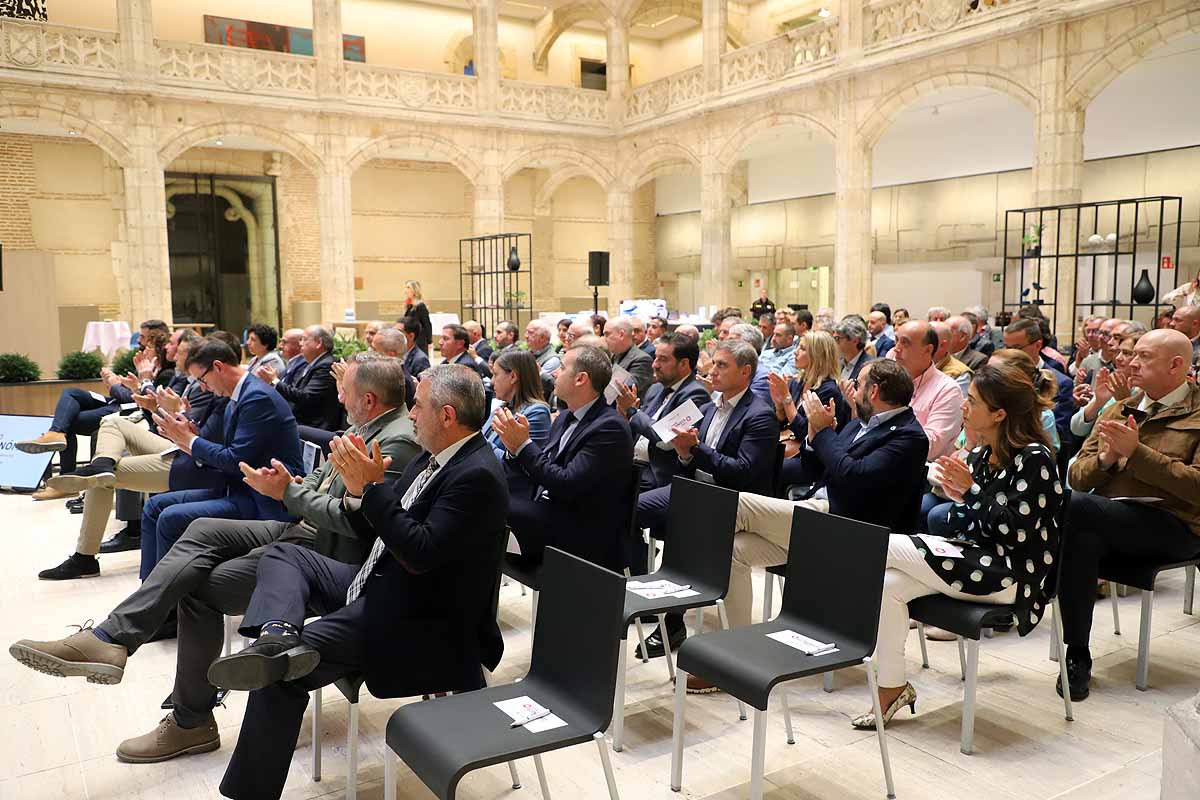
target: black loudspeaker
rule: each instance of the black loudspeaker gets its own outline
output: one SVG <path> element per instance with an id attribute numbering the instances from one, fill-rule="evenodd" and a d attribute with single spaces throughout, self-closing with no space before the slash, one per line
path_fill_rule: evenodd
<path id="1" fill-rule="evenodd" d="M 609 285 L 609 262 L 610 254 L 606 251 L 590 251 L 588 255 L 589 271 L 588 285 L 593 287 Z"/>

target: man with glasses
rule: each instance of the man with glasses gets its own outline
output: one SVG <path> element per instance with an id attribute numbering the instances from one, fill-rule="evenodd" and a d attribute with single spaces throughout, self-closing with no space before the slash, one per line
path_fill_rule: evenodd
<path id="1" fill-rule="evenodd" d="M 1115 318 L 1109 318 L 1102 322 L 1094 334 L 1098 351 L 1090 354 L 1081 364 L 1081 370 L 1076 372 L 1074 381 L 1090 383 L 1097 369 L 1105 367 L 1111 374 L 1115 369 L 1116 358 L 1120 348 L 1120 342 L 1126 333 L 1129 324 L 1127 321 Z"/>

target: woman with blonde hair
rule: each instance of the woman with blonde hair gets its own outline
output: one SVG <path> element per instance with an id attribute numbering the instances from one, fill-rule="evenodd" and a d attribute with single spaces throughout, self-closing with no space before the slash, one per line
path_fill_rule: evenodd
<path id="1" fill-rule="evenodd" d="M 808 331 L 800 339 L 793 356 L 798 375 L 790 382 L 774 372 L 769 374 L 770 390 L 785 442 L 785 458 L 782 474 L 783 485 L 812 484 L 818 476 L 806 471 L 798 457 L 799 445 L 807 436 L 808 420 L 801 403 L 802 396 L 810 391 L 816 394 L 825 407 L 833 404 L 837 431 L 841 430 L 851 417 L 851 410 L 836 381 L 840 375 L 837 345 L 831 334 L 824 331 Z"/>
<path id="2" fill-rule="evenodd" d="M 423 301 L 422 291 L 420 282 L 415 280 L 409 280 L 404 283 L 405 316 L 414 320 L 417 326 L 415 345 L 427 355 L 432 341 L 432 326 L 428 310 Z"/>

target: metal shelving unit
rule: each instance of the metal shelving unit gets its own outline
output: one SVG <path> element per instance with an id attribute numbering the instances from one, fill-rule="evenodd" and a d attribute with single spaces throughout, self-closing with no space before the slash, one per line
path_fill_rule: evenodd
<path id="1" fill-rule="evenodd" d="M 513 322 L 522 332 L 526 323 L 534 318 L 532 280 L 532 236 L 527 233 L 507 233 L 488 236 L 460 239 L 460 316 L 461 320 L 474 319 L 484 326 L 488 337 L 492 336 L 497 323 L 504 321 Z M 520 263 L 518 270 L 511 270 L 508 265 L 514 247 Z"/>

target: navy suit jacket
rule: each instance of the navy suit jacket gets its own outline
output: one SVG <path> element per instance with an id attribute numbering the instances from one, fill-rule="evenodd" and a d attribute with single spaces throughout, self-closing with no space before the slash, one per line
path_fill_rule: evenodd
<path id="1" fill-rule="evenodd" d="M 602 566 L 619 570 L 624 563 L 623 544 L 628 535 L 632 504 L 631 487 L 633 442 L 628 422 L 600 395 L 575 428 L 563 448 L 558 445 L 567 426 L 566 414 L 561 412 L 552 425 L 546 449 L 531 442 L 516 455 L 517 462 L 530 477 L 536 501 L 542 487 L 547 491 L 548 499 L 536 503 L 548 505 L 547 514 L 558 522 L 553 540 L 547 543 Z"/>
<path id="2" fill-rule="evenodd" d="M 715 446 L 711 447 L 705 443 L 707 433 L 717 409 L 716 402 L 706 408 L 699 429 L 699 443 L 693 451 L 691 462 L 681 468 L 681 474 L 692 479 L 697 468 L 712 475 L 717 485 L 727 489 L 772 495 L 779 427 L 773 406 L 765 402 L 751 391 L 746 391 L 734 408 Z"/>
<path id="3" fill-rule="evenodd" d="M 884 358 L 888 352 L 895 346 L 895 340 L 882 334 L 874 343 L 876 348 L 876 358 Z"/>
<path id="4" fill-rule="evenodd" d="M 170 466 L 168 485 L 170 491 L 189 489 L 225 489 L 228 483 L 225 475 L 217 470 L 204 468 L 196 463 L 193 456 L 179 451 L 174 457 Z M 224 423 L 226 406 L 231 400 L 227 397 L 214 396 L 200 417 L 193 419 L 199 430 L 199 437 L 211 442 L 224 441 Z"/>
<path id="5" fill-rule="evenodd" d="M 291 520 L 281 502 L 255 492 L 243 482 L 239 462 L 244 462 L 254 468 L 269 467 L 272 458 L 280 460 L 292 474 L 303 474 L 302 448 L 298 434 L 296 421 L 286 401 L 266 383 L 254 376 L 247 375 L 238 399 L 227 404 L 223 412 L 222 439 L 215 441 L 198 437 L 192 444 L 192 457 L 198 465 L 220 472 L 225 479 L 227 492 L 247 514 L 253 514 L 256 519 Z"/>
<path id="6" fill-rule="evenodd" d="M 648 337 L 639 345 L 637 345 L 642 351 L 647 353 L 652 359 L 656 356 L 655 343 Z"/>
<path id="7" fill-rule="evenodd" d="M 324 353 L 309 365 L 301 365 L 291 376 L 291 381 L 280 380 L 276 387 L 278 393 L 290 403 L 297 423 L 330 431 L 342 429 L 342 407 L 337 398 L 336 382 L 331 372 L 334 356 L 330 353 Z"/>
<path id="8" fill-rule="evenodd" d="M 828 493 L 830 513 L 884 526 L 896 533 L 911 533 L 917 521 L 925 479 L 924 463 L 928 450 L 928 439 L 910 408 L 869 431 L 855 441 L 863 423 L 856 419 L 847 424 L 839 434 L 828 428 L 816 434 L 809 449 L 802 450 L 800 458 L 817 460 L 823 472 L 822 484 Z"/>
<path id="9" fill-rule="evenodd" d="M 640 409 L 634 412 L 629 420 L 634 439 L 645 435 L 649 442 L 648 448 L 650 476 L 643 475 L 643 483 L 649 482 L 655 487 L 669 486 L 674 475 L 680 471 L 681 466 L 674 448 L 663 450 L 656 446 L 662 440 L 652 429 L 655 414 L 663 404 L 663 396 L 668 388 L 659 382 L 650 387 Z M 702 412 L 712 401 L 707 391 L 692 374 L 680 385 L 679 389 L 668 397 L 660 417 L 665 416 L 691 399 Z"/>
<path id="10" fill-rule="evenodd" d="M 364 539 L 381 538 L 388 548 L 365 585 L 365 680 L 373 696 L 396 697 L 483 688 L 481 665 L 494 670 L 503 654 L 503 642 L 496 620 L 500 564 L 507 540 L 506 526 L 508 492 L 501 466 L 485 439 L 477 433 L 436 473 L 407 510 L 400 503 L 409 486 L 426 469 L 430 455 L 427 451 L 409 463 L 397 482 L 370 485 L 364 492 L 360 509 L 348 515 L 352 525 Z"/>
<path id="11" fill-rule="evenodd" d="M 851 380 L 857 381 L 862 368 L 876 359 L 872 358 L 863 351 L 862 356 L 856 363 L 850 373 L 849 378 Z"/>
<path id="12" fill-rule="evenodd" d="M 1059 365 L 1052 359 L 1043 359 L 1057 383 L 1053 411 L 1060 440 L 1064 444 L 1073 441 L 1073 435 L 1070 431 L 1070 421 L 1076 410 L 1073 398 L 1074 381 L 1059 369 L 1054 369 Z"/>
<path id="13" fill-rule="evenodd" d="M 407 351 L 404 358 L 404 367 L 410 377 L 414 379 L 419 379 L 420 374 L 431 366 L 427 354 L 415 346 Z"/>

